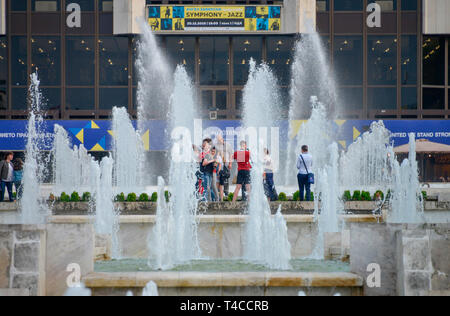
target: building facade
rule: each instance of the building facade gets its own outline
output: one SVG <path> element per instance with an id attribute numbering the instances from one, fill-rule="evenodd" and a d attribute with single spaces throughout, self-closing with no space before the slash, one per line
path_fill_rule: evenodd
<path id="1" fill-rule="evenodd" d="M 1 15 L 0 34 L 0 119 L 23 119 L 27 117 L 27 90 L 30 74 L 38 70 L 49 119 L 108 119 L 113 106 L 126 106 L 132 115 L 136 116 L 136 97 L 137 79 L 135 67 L 137 32 L 133 20 L 122 7 L 128 0 L 0 0 Z M 317 29 L 325 44 L 329 61 L 335 74 L 343 119 L 448 119 L 450 115 L 449 102 L 449 76 L 450 64 L 449 47 L 450 31 L 444 20 L 450 13 L 450 7 L 442 0 L 315 0 L 313 13 Z M 267 62 L 279 78 L 281 90 L 287 105 L 294 43 L 303 29 L 302 22 L 303 10 L 310 13 L 311 0 L 259 1 L 248 0 L 214 1 L 153 1 L 135 0 L 134 5 L 141 3 L 143 7 L 129 9 L 146 16 L 145 5 L 177 6 L 187 5 L 210 6 L 281 6 L 284 15 L 280 29 L 267 32 L 228 32 L 164 31 L 158 32 L 158 40 L 173 68 L 178 64 L 184 64 L 198 88 L 204 119 L 215 113 L 218 119 L 240 119 L 242 109 L 242 89 L 246 82 L 250 58 Z M 372 18 L 371 3 L 377 3 L 381 9 L 380 25 L 372 25 L 378 19 Z M 73 3 L 81 7 L 81 22 L 78 26 L 71 17 Z"/>

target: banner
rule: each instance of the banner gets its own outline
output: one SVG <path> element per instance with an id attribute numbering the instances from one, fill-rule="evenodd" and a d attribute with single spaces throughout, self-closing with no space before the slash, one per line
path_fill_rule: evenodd
<path id="1" fill-rule="evenodd" d="M 223 31 L 235 31 L 262 32 L 266 31 L 277 32 L 281 30 L 281 6 L 148 6 L 148 22 L 153 31 L 187 31 L 194 32 Z"/>

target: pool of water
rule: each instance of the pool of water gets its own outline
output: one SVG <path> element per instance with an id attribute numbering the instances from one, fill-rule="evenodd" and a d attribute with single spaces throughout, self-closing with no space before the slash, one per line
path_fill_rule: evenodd
<path id="1" fill-rule="evenodd" d="M 271 272 L 275 272 L 279 270 L 272 270 L 260 264 L 247 262 L 242 260 L 196 260 L 185 264 L 180 265 L 168 271 L 185 272 Z M 350 264 L 339 261 L 310 260 L 308 259 L 296 259 L 291 261 L 291 272 L 350 272 Z M 147 259 L 123 259 L 121 260 L 115 260 L 99 262 L 95 263 L 95 272 L 151 272 L 156 270 L 149 266 Z"/>

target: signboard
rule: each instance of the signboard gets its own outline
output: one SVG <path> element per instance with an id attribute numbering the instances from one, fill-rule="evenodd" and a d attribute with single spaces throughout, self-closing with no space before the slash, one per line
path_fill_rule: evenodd
<path id="1" fill-rule="evenodd" d="M 148 22 L 153 31 L 172 31 L 203 32 L 220 31 L 265 32 L 279 32 L 281 29 L 281 6 L 148 6 Z"/>

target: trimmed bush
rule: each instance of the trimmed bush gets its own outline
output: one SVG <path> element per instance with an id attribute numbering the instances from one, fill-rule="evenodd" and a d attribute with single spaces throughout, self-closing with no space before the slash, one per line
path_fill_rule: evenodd
<path id="1" fill-rule="evenodd" d="M 363 191 L 361 194 L 361 200 L 364 201 L 372 201 L 372 199 L 370 193 L 366 191 Z"/>
<path id="2" fill-rule="evenodd" d="M 78 193 L 77 192 L 73 192 L 71 195 L 70 201 L 73 202 L 78 202 L 80 201 L 80 197 Z"/>
<path id="3" fill-rule="evenodd" d="M 354 191 L 354 193 L 352 197 L 352 201 L 361 201 L 362 197 L 361 199 L 361 191 Z"/>
<path id="4" fill-rule="evenodd" d="M 310 201 L 315 201 L 315 199 L 314 192 L 311 192 L 311 196 Z"/>
<path id="5" fill-rule="evenodd" d="M 150 199 L 150 201 L 154 203 L 157 202 L 158 198 L 158 196 L 157 192 L 153 192 L 155 193 L 152 193 L 152 195 Z"/>
<path id="6" fill-rule="evenodd" d="M 70 202 L 71 198 L 71 197 L 64 192 L 63 192 L 60 197 L 60 201 L 63 202 Z"/>
<path id="7" fill-rule="evenodd" d="M 375 201 L 384 200 L 384 193 L 382 191 L 378 190 L 374 195 L 373 200 Z"/>
<path id="8" fill-rule="evenodd" d="M 115 199 L 117 203 L 118 202 L 125 202 L 125 196 L 123 192 L 119 194 L 118 194 Z"/>
<path id="9" fill-rule="evenodd" d="M 280 192 L 282 193 L 279 193 L 279 198 L 278 196 L 279 201 L 286 202 L 284 201 L 288 201 L 287 196 L 284 192 Z"/>
<path id="10" fill-rule="evenodd" d="M 135 193 L 132 193 L 128 194 L 127 198 L 127 202 L 136 202 L 137 200 L 137 195 Z"/>
<path id="11" fill-rule="evenodd" d="M 234 193 L 229 193 L 228 197 L 228 201 L 231 202 L 232 202 L 234 197 Z"/>
<path id="12" fill-rule="evenodd" d="M 82 201 L 84 202 L 88 202 L 91 201 L 91 194 L 88 192 L 84 192 L 82 197 Z"/>
<path id="13" fill-rule="evenodd" d="M 426 201 L 428 197 L 427 194 L 427 192 L 426 191 L 422 191 L 422 196 L 424 201 Z"/>
<path id="14" fill-rule="evenodd" d="M 300 199 L 300 193 L 301 192 L 297 191 L 293 194 L 293 201 L 299 201 Z"/>
<path id="15" fill-rule="evenodd" d="M 171 195 L 169 191 L 165 191 L 165 196 L 166 202 L 169 202 Z"/>
<path id="16" fill-rule="evenodd" d="M 142 193 L 139 197 L 139 201 L 142 202 L 147 202 L 149 201 L 149 197 L 148 194 L 144 193 Z"/>
<path id="17" fill-rule="evenodd" d="M 343 201 L 347 202 L 352 200 L 352 196 L 350 191 L 348 190 L 344 192 L 343 196 L 342 200 L 343 198 Z"/>

